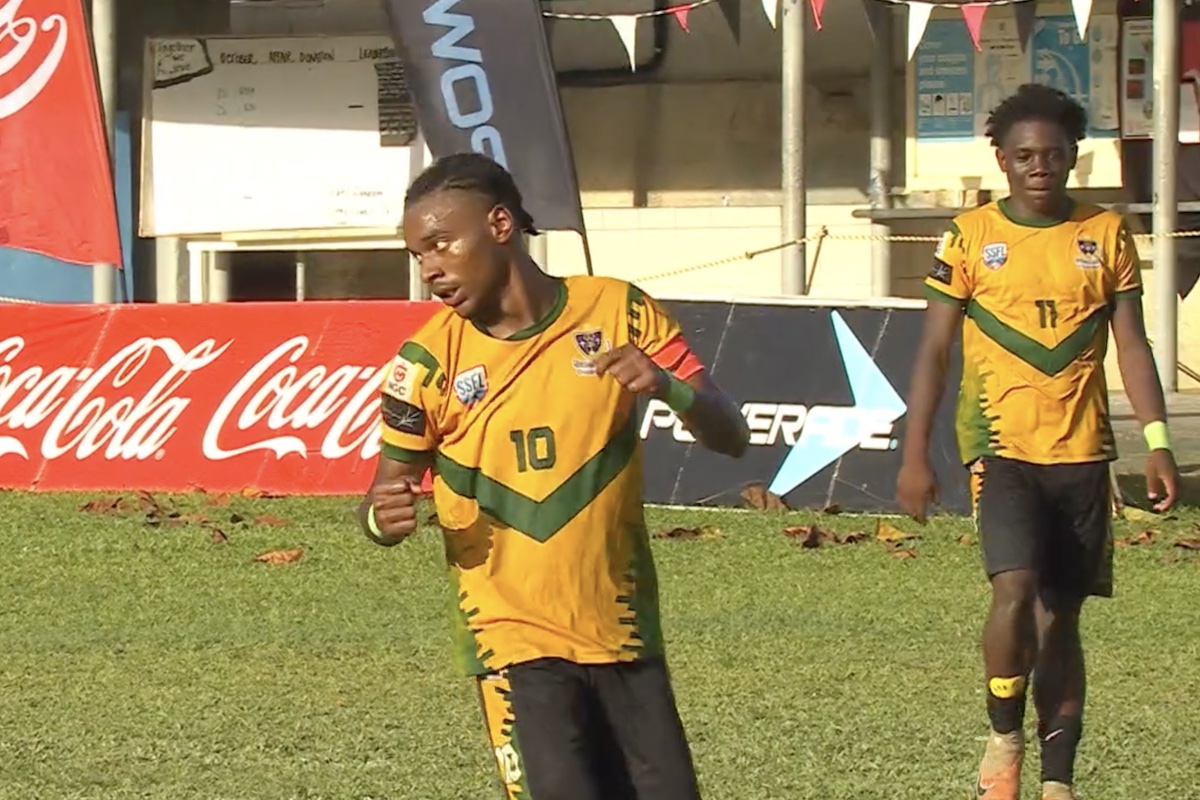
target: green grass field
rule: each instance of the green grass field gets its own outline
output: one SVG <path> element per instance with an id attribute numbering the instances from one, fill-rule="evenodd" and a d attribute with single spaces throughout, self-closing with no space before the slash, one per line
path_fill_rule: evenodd
<path id="1" fill-rule="evenodd" d="M 146 508 L 80 511 L 88 496 L 4 494 L 0 553 L 0 797 L 198 800 L 301 798 L 500 799 L 472 688 L 450 665 L 448 597 L 438 537 L 431 529 L 398 549 L 380 550 L 355 532 L 351 499 L 234 499 L 224 506 L 199 496 L 158 500 L 166 507 L 147 520 Z M 673 674 L 707 800 L 936 800 L 968 797 L 985 727 L 977 640 L 987 595 L 968 521 L 940 519 L 923 528 L 895 519 L 915 557 L 898 557 L 877 537 L 874 518 L 746 512 L 653 512 L 652 529 L 708 526 L 701 537 L 656 540 Z M 1173 520 L 1120 521 L 1117 534 L 1127 540 L 1153 528 L 1152 541 L 1118 549 L 1118 598 L 1089 604 L 1085 620 L 1092 692 L 1078 778 L 1086 799 L 1194 798 L 1200 743 L 1196 733 L 1200 695 L 1200 553 L 1174 544 L 1197 538 L 1198 515 L 1186 511 Z M 783 527 L 815 523 L 835 533 L 866 532 L 862 542 L 803 548 Z M 254 562 L 261 552 L 304 548 L 300 561 L 279 565 Z"/>

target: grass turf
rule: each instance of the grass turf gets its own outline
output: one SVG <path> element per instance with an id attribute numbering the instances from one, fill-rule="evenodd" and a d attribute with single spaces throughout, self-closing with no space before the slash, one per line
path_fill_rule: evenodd
<path id="1" fill-rule="evenodd" d="M 2 493 L 7 525 L 0 534 L 0 798 L 157 798 L 211 800 L 257 798 L 420 798 L 424 800 L 484 800 L 501 797 L 471 686 L 450 666 L 448 597 L 438 536 L 429 530 L 398 549 L 378 549 L 354 532 L 350 499 L 234 499 L 224 507 L 197 496 L 170 499 L 189 518 L 128 513 L 81 513 L 85 497 Z M 916 538 L 913 558 L 896 558 L 874 536 L 873 518 L 651 510 L 652 530 L 713 525 L 703 538 L 655 541 L 673 675 L 707 800 L 966 798 L 986 727 L 977 640 L 988 596 L 968 520 L 938 519 L 925 527 L 891 521 Z M 1153 542 L 1118 549 L 1118 598 L 1090 603 L 1084 616 L 1092 692 L 1077 778 L 1086 798 L 1182 798 L 1194 790 L 1200 743 L 1194 731 L 1200 699 L 1200 554 L 1171 544 L 1195 536 L 1196 513 L 1182 511 L 1176 519 L 1117 523 L 1123 539 L 1154 527 Z M 868 531 L 866 542 L 804 549 L 780 530 L 813 521 L 836 532 Z M 287 566 L 254 563 L 259 552 L 302 547 L 304 558 Z"/>

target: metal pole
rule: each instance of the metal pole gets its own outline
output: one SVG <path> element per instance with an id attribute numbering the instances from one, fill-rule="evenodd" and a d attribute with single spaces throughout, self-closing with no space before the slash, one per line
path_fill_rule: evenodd
<path id="1" fill-rule="evenodd" d="M 1163 391 L 1169 394 L 1176 392 L 1178 387 L 1177 355 L 1178 351 L 1176 250 L 1175 239 L 1168 235 L 1177 229 L 1177 181 L 1176 162 L 1179 128 L 1179 15 L 1178 0 L 1153 0 L 1153 86 L 1156 100 L 1153 105 L 1153 254 L 1154 355 Z"/>
<path id="2" fill-rule="evenodd" d="M 806 189 L 804 163 L 805 125 L 805 62 L 806 8 L 808 4 L 805 0 L 785 0 L 782 4 L 782 115 L 781 145 L 782 198 L 781 209 L 782 233 L 785 243 L 804 239 L 806 228 Z M 782 290 L 784 295 L 802 295 L 807 293 L 806 246 L 802 242 L 782 250 Z"/>
<path id="3" fill-rule="evenodd" d="M 108 142 L 110 163 L 114 163 L 117 74 L 117 0 L 92 0 L 92 34 L 102 107 Z M 93 303 L 111 303 L 115 301 L 116 279 L 116 270 L 113 264 L 94 264 L 93 269 Z M 128 254 L 122 254 L 127 261 Z"/>
<path id="4" fill-rule="evenodd" d="M 891 207 L 891 186 L 890 182 L 892 139 L 892 110 L 891 106 L 893 67 L 893 17 L 890 6 L 886 6 L 879 16 L 870 71 L 870 126 L 871 130 L 869 192 L 872 209 L 887 209 Z M 892 232 L 889 225 L 876 223 L 871 226 L 872 239 L 872 296 L 885 297 L 892 295 L 891 242 L 885 238 Z"/>

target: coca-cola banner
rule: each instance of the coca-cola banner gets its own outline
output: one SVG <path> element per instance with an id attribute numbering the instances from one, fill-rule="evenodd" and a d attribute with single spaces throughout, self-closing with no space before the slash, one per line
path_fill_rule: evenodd
<path id="1" fill-rule="evenodd" d="M 379 448 L 379 398 L 384 369 L 402 341 L 429 317 L 438 304 L 399 302 L 318 302 L 139 306 L 7 306 L 0 318 L 0 487 L 47 490 L 103 490 L 135 487 L 163 491 L 239 491 L 248 487 L 286 494 L 356 494 L 368 487 Z"/>

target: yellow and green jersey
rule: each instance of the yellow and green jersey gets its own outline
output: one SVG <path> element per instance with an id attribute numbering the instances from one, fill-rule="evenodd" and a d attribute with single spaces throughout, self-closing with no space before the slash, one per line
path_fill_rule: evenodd
<path id="1" fill-rule="evenodd" d="M 455 596 L 457 641 L 462 666 L 470 674 L 484 674 L 535 658 L 555 657 L 579 663 L 616 663 L 662 652 L 657 583 L 643 514 L 641 453 L 635 398 L 610 377 L 597 377 L 593 360 L 603 352 L 630 342 L 683 379 L 701 369 L 676 324 L 658 304 L 628 283 L 609 278 L 573 277 L 561 281 L 556 305 L 542 322 L 505 340 L 493 337 L 444 308 L 399 349 L 384 384 L 382 409 L 384 457 L 404 461 L 432 454 L 434 466 L 433 492 Z"/>
<path id="2" fill-rule="evenodd" d="M 1012 217 L 1002 199 L 957 216 L 942 238 L 925 285 L 927 298 L 961 305 L 964 311 L 962 338 L 963 371 L 956 417 L 957 437 L 964 464 L 989 454 L 1039 464 L 1092 462 L 1117 457 L 1109 417 L 1104 363 L 1112 306 L 1121 297 L 1139 298 L 1142 289 L 1139 258 L 1131 235 L 1118 214 L 1087 204 L 1075 204 L 1068 220 L 1039 225 Z"/>

